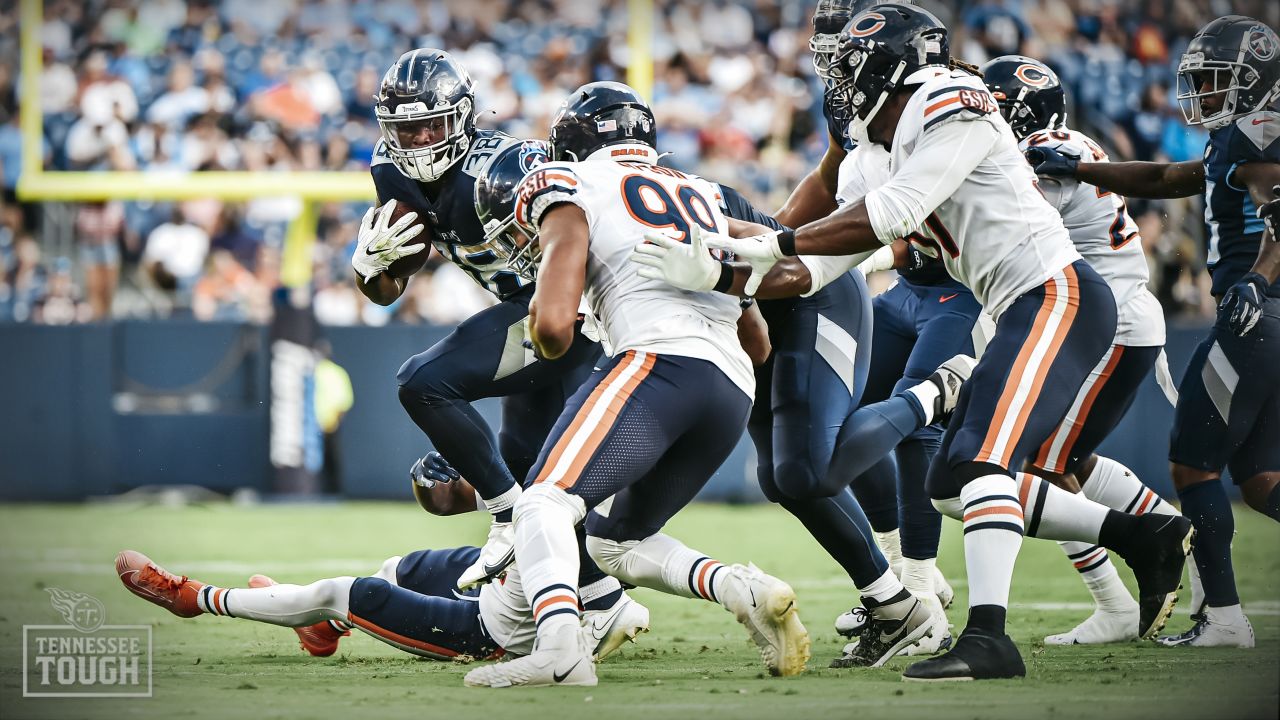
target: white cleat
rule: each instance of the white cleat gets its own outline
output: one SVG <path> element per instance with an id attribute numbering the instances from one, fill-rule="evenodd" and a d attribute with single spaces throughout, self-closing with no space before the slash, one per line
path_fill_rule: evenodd
<path id="1" fill-rule="evenodd" d="M 505 662 L 498 662 L 471 670 L 464 677 L 464 684 L 471 687 L 504 688 L 518 686 L 535 687 L 572 686 L 595 686 L 598 682 L 592 657 L 583 632 L 577 627 L 565 625 L 553 637 L 537 639 L 534 650 L 530 655 Z"/>
<path id="2" fill-rule="evenodd" d="M 1255 644 L 1254 632 L 1247 618 L 1240 612 L 1233 618 L 1224 618 L 1215 612 L 1216 608 L 1208 607 L 1205 614 L 1187 631 L 1179 635 L 1164 636 L 1157 639 L 1160 644 L 1168 646 L 1189 647 L 1220 647 L 1253 648 Z"/>
<path id="3" fill-rule="evenodd" d="M 954 598 L 954 591 L 942 572 L 935 565 L 934 572 L 934 592 L 939 603 L 944 610 L 950 607 Z"/>
<path id="4" fill-rule="evenodd" d="M 650 612 L 647 608 L 630 597 L 624 592 L 618 602 L 606 610 L 584 612 L 582 616 L 582 626 L 586 644 L 592 649 L 593 660 L 599 661 L 610 655 L 628 641 L 633 641 L 640 634 L 649 631 Z"/>
<path id="5" fill-rule="evenodd" d="M 722 592 L 724 605 L 734 613 L 738 621 L 745 625 L 758 648 L 771 675 L 788 676 L 801 674 L 810 655 L 810 638 L 798 615 L 795 592 L 788 584 L 763 572 L 753 564 L 731 566 L 729 577 Z"/>
<path id="6" fill-rule="evenodd" d="M 477 560 L 462 572 L 458 579 L 457 586 L 459 590 L 465 590 L 489 581 L 502 574 L 514 561 L 514 529 L 512 523 L 495 521 L 491 525 L 487 539 Z"/>
<path id="7" fill-rule="evenodd" d="M 931 655 L 950 648 L 953 643 L 953 638 L 950 630 L 951 626 L 942 604 L 936 595 L 919 597 L 922 604 L 929 610 L 932 617 L 932 629 L 913 644 L 905 648 L 903 654 L 908 656 Z"/>
<path id="8" fill-rule="evenodd" d="M 838 616 L 834 623 L 837 634 L 847 638 L 856 638 L 860 633 L 868 618 L 865 608 L 859 605 L 848 611 L 847 611 Z"/>
<path id="9" fill-rule="evenodd" d="M 1140 615 L 1138 604 L 1134 602 L 1131 608 L 1119 611 L 1098 609 L 1088 618 L 1068 632 L 1044 637 L 1045 645 L 1089 645 L 1126 642 L 1138 639 L 1137 629 Z"/>

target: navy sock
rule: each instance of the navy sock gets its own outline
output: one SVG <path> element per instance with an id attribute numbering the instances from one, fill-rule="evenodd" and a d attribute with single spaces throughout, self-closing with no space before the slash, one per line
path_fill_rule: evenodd
<path id="1" fill-rule="evenodd" d="M 399 390 L 401 403 L 415 423 L 429 439 L 434 447 L 476 490 L 482 498 L 494 498 L 511 489 L 516 483 L 501 456 L 496 436 L 480 414 L 466 400 L 429 397 L 402 385 Z M 510 521 L 510 514 L 506 513 L 505 521 Z"/>
<path id="2" fill-rule="evenodd" d="M 911 438 L 902 442 L 896 450 L 897 458 L 901 548 L 904 557 L 918 560 L 937 557 L 942 523 L 941 515 L 934 506 L 925 486 L 928 468 L 941 443 L 939 434 L 923 438 Z"/>
<path id="3" fill-rule="evenodd" d="M 847 488 L 833 497 L 801 499 L 783 498 L 780 504 L 797 518 L 826 551 L 838 562 L 858 587 L 865 587 L 881 577 L 888 569 L 888 564 L 874 541 L 868 520 Z"/>
<path id="4" fill-rule="evenodd" d="M 840 487 L 862 474 L 896 447 L 905 437 L 919 428 L 923 418 L 918 401 L 907 392 L 881 402 L 862 407 L 846 419 L 837 437 L 835 449 L 823 483 L 825 494 L 835 494 Z"/>
<path id="5" fill-rule="evenodd" d="M 1234 533 L 1234 520 L 1230 503 L 1223 483 L 1218 479 L 1197 483 L 1178 492 L 1182 505 L 1182 512 L 1195 526 L 1197 533 L 1193 554 L 1204 586 L 1206 603 L 1214 608 L 1239 604 L 1231 555 L 1231 544 Z"/>
<path id="6" fill-rule="evenodd" d="M 897 470 L 892 454 L 886 456 L 853 481 L 852 489 L 858 503 L 863 509 L 872 529 L 877 532 L 889 532 L 898 528 Z"/>
<path id="7" fill-rule="evenodd" d="M 1280 484 L 1277 484 L 1268 495 L 1266 507 L 1264 514 L 1274 520 L 1280 522 Z"/>

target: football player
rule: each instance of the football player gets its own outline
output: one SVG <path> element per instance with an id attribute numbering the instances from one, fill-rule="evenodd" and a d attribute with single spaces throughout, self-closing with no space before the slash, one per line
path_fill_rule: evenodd
<path id="1" fill-rule="evenodd" d="M 1112 346 L 1090 372 L 1064 420 L 1027 463 L 1034 474 L 1120 512 L 1178 515 L 1178 511 L 1149 489 L 1123 464 L 1093 452 L 1126 414 L 1142 384 L 1159 362 L 1163 365 L 1164 321 L 1161 305 L 1147 289 L 1148 269 L 1137 227 L 1129 215 L 1123 198 L 1109 191 L 1067 178 L 1041 178 L 1038 186 L 1061 216 L 1076 248 L 1112 289 L 1117 307 L 1117 332 Z M 1017 55 L 997 57 L 982 67 L 983 78 L 1023 150 L 1039 146 L 1105 163 L 1107 156 L 1093 139 L 1067 126 L 1064 90 L 1054 71 L 1039 60 Z M 1119 577 L 1104 548 L 1079 541 L 1059 543 L 1089 588 L 1097 607 L 1095 613 L 1071 631 L 1044 638 L 1047 645 L 1096 644 L 1136 639 L 1140 609 Z M 1020 474 L 1020 492 L 1033 507 L 1042 481 Z M 1035 523 L 1034 511 L 1025 518 L 1028 524 Z"/>
<path id="2" fill-rule="evenodd" d="M 510 150 L 525 171 L 545 159 L 545 146 L 475 127 L 473 84 L 465 69 L 446 52 L 424 47 L 404 54 L 384 74 L 374 109 L 382 134 L 370 166 L 381 210 L 371 209 L 365 218 L 352 262 L 360 290 L 374 302 L 388 306 L 404 293 L 408 280 L 387 272 L 396 259 L 427 250 L 425 244 L 411 242 L 425 228 L 430 245 L 501 300 L 460 324 L 449 336 L 405 362 L 397 374 L 401 404 L 437 450 L 452 461 L 475 488 L 493 519 L 489 537 L 475 565 L 459 576 L 463 587 L 494 577 L 511 561 L 511 509 L 521 490 L 515 478 L 523 478 L 566 399 L 588 377 L 600 355 L 600 346 L 577 330 L 571 349 L 555 361 L 537 358 L 525 347 L 528 306 L 534 291 L 534 276 L 492 241 L 475 211 L 476 181 L 499 154 Z M 503 428 L 497 437 L 471 403 L 484 397 L 502 397 Z M 395 204 L 404 204 L 414 211 L 392 224 L 389 220 Z"/>
<path id="3" fill-rule="evenodd" d="M 1220 299 L 1216 325 L 1194 354 L 1179 387 L 1170 451 L 1173 480 L 1185 513 L 1199 530 L 1195 559 L 1204 588 L 1204 607 L 1193 607 L 1194 626 L 1185 633 L 1160 639 L 1169 645 L 1253 647 L 1254 633 L 1239 604 L 1230 552 L 1234 524 L 1230 503 L 1220 477 L 1226 466 L 1249 506 L 1273 519 L 1280 519 L 1280 444 L 1276 440 L 1280 419 L 1280 374 L 1274 370 L 1280 359 L 1280 253 L 1274 225 L 1280 176 L 1280 43 L 1274 30 L 1252 18 L 1232 14 L 1210 22 L 1193 37 L 1179 63 L 1179 99 L 1187 122 L 1210 130 L 1203 160 L 1174 163 L 1107 163 L 1045 147 L 1030 148 L 1027 155 L 1041 175 L 1068 177 L 1126 196 L 1160 198 L 1205 195 L 1205 218 L 1209 243 L 1208 263 L 1214 296 Z"/>
<path id="4" fill-rule="evenodd" d="M 521 182 L 513 214 L 521 234 L 538 240 L 540 282 L 531 309 L 531 338 L 541 357 L 556 358 L 570 350 L 580 298 L 584 295 L 616 354 L 570 400 L 542 450 L 514 512 L 517 564 L 538 625 L 535 651 L 527 657 L 471 670 L 464 679 L 469 686 L 596 685 L 594 664 L 580 634 L 574 526 L 586 519 L 590 554 L 609 573 L 629 583 L 723 604 L 747 627 L 771 674 L 792 675 L 802 671 L 809 654 L 809 637 L 798 617 L 793 589 L 752 566 L 725 566 L 659 532 L 668 519 L 692 499 L 732 450 L 745 427 L 754 390 L 753 370 L 737 338 L 738 300 L 714 293 L 688 293 L 640 276 L 626 261 L 634 245 L 652 228 L 669 228 L 694 242 L 697 227 L 717 231 L 727 226 L 711 182 L 658 166 L 653 113 L 635 91 L 620 83 L 598 82 L 581 86 L 561 105 L 550 134 L 551 162 L 538 168 Z"/>
<path id="5" fill-rule="evenodd" d="M 831 91 L 850 117 L 849 134 L 854 141 L 878 143 L 891 151 L 891 179 L 824 219 L 791 231 L 776 231 L 748 238 L 709 237 L 707 245 L 732 252 L 748 263 L 750 272 L 736 272 L 733 283 L 752 293 L 779 259 L 797 254 L 844 255 L 869 252 L 902 236 L 941 258 L 950 275 L 969 287 L 997 325 L 965 389 L 927 476 L 928 489 L 942 512 L 962 520 L 970 591 L 968 626 L 949 652 L 908 666 L 904 678 L 915 680 L 957 680 L 1014 677 L 1026 674 L 1019 652 L 1003 629 L 1013 565 L 1025 531 L 1015 473 L 1062 421 L 1091 370 L 1108 350 L 1116 330 L 1116 304 L 1108 286 L 1075 250 L 1059 215 L 1040 193 L 994 98 L 974 73 L 950 69 L 947 31 L 932 14 L 912 6 L 885 4 L 870 8 L 853 19 L 828 72 L 837 80 Z M 1117 551 L 1134 569 L 1144 601 L 1140 635 L 1154 634 L 1171 610 L 1193 530 L 1185 518 L 1124 514 L 1049 485 L 1042 489 L 1037 536 L 1055 539 L 1088 540 Z"/>
<path id="6" fill-rule="evenodd" d="M 534 637 L 532 615 L 521 588 L 517 569 L 509 567 L 502 581 L 491 581 L 459 593 L 456 589 L 459 576 L 479 557 L 479 547 L 463 547 L 437 550 L 423 550 L 387 559 L 372 576 L 327 578 L 306 585 L 278 584 L 264 575 L 253 575 L 246 588 L 222 588 L 170 573 L 139 552 L 125 549 L 116 557 L 116 571 L 123 585 L 137 596 L 186 619 L 206 614 L 251 620 L 295 629 L 304 649 L 313 656 L 326 657 L 336 653 L 339 641 L 353 626 L 400 650 L 431 659 L 449 660 L 466 656 L 480 660 L 531 652 Z M 647 610 L 642 617 L 608 611 L 586 612 L 581 634 L 597 661 L 647 629 Z"/>

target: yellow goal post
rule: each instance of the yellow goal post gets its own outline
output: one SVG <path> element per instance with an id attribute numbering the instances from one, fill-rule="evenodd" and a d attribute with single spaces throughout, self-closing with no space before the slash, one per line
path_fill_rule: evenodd
<path id="1" fill-rule="evenodd" d="M 290 224 L 286 233 L 281 268 L 281 281 L 290 288 L 310 282 L 311 252 L 315 239 L 318 202 L 374 200 L 375 194 L 370 174 L 360 171 L 292 172 L 257 172 L 235 171 L 184 172 L 107 171 L 87 172 L 44 170 L 41 154 L 43 126 L 40 86 L 42 68 L 41 28 L 43 16 L 43 0 L 20 0 L 20 36 L 22 169 L 16 192 L 22 201 L 52 201 L 75 202 L 148 199 L 173 201 L 206 198 L 240 201 L 266 197 L 295 196 L 303 200 L 301 212 Z M 652 0 L 628 0 L 628 82 L 648 99 L 652 88 Z"/>

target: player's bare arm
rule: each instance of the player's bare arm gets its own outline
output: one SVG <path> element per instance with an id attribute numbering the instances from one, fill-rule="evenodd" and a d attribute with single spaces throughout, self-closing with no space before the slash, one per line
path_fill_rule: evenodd
<path id="1" fill-rule="evenodd" d="M 1260 208 L 1278 199 L 1273 189 L 1280 185 L 1280 164 L 1259 162 L 1240 165 L 1235 172 L 1235 178 L 1246 187 L 1255 206 Z M 1264 232 L 1263 238 L 1258 257 L 1251 271 L 1263 276 L 1269 284 L 1280 277 L 1280 244 L 1271 232 L 1273 220 Z"/>
<path id="2" fill-rule="evenodd" d="M 1203 163 L 1199 160 L 1176 163 L 1141 162 L 1085 162 L 1047 147 L 1032 147 L 1026 154 L 1036 173 L 1045 176 L 1073 177 L 1083 182 L 1129 197 L 1152 198 L 1173 198 L 1199 195 L 1205 191 L 1205 179 Z"/>
<path id="3" fill-rule="evenodd" d="M 773 215 L 779 222 L 789 227 L 794 227 L 805 224 L 826 216 L 836 209 L 836 197 L 839 166 L 847 153 L 836 138 L 829 136 L 828 147 L 817 168 L 811 171 L 796 187 L 780 209 Z"/>
<path id="4" fill-rule="evenodd" d="M 538 283 L 530 307 L 529 320 L 531 337 L 535 350 L 544 358 L 555 359 L 567 352 L 573 340 L 579 305 L 584 287 L 589 231 L 587 219 L 581 208 L 564 202 L 545 212 L 540 224 L 540 238 L 542 257 L 539 273 L 542 282 Z"/>
<path id="5" fill-rule="evenodd" d="M 772 352 L 772 348 L 768 333 L 768 326 L 758 306 L 753 303 L 744 309 L 738 321 L 738 335 L 739 341 L 750 359 L 753 366 L 758 367 L 766 362 Z"/>

